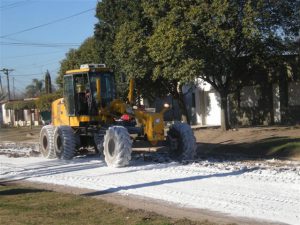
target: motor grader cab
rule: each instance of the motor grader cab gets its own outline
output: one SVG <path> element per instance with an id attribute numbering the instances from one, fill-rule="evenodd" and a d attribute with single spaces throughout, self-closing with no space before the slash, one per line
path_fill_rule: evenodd
<path id="1" fill-rule="evenodd" d="M 159 112 L 150 112 L 134 105 L 134 81 L 130 80 L 128 99 L 127 103 L 116 98 L 115 83 L 113 72 L 103 64 L 87 64 L 82 66 L 78 69 L 67 71 L 64 77 L 63 98 L 55 100 L 52 104 L 52 111 L 51 113 L 52 121 L 51 125 L 44 126 L 40 133 L 40 150 L 43 156 L 47 158 L 52 158 L 71 159 L 79 152 L 82 147 L 93 146 L 97 152 L 103 153 L 107 166 L 120 167 L 128 165 L 131 158 L 132 147 L 132 143 L 141 140 L 146 140 L 149 144 L 154 145 L 161 143 L 168 146 L 173 155 L 181 159 L 192 159 L 195 155 L 196 147 L 195 138 L 191 129 L 187 124 L 176 122 L 170 128 L 167 136 L 164 135 L 164 122 L 163 115 L 168 109 L 167 105 Z"/>

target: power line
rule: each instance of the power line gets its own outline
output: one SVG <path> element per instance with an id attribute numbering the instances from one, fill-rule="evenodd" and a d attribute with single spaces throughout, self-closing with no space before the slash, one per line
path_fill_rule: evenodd
<path id="1" fill-rule="evenodd" d="M 20 1 L 4 5 L 1 6 L 0 9 L 4 9 L 13 8 L 21 4 L 21 5 L 27 2 L 32 1 L 30 0 L 26 0 L 24 1 Z"/>
<path id="2" fill-rule="evenodd" d="M 56 58 L 50 58 L 52 59 L 48 59 L 34 62 L 30 64 L 21 65 L 19 64 L 20 65 L 15 65 L 15 67 L 16 71 L 21 70 L 23 71 L 24 68 L 33 67 L 42 67 L 56 63 L 59 63 L 60 61 L 60 59 Z"/>
<path id="3" fill-rule="evenodd" d="M 77 43 L 33 43 L 17 42 L 0 42 L 0 45 L 5 45 L 18 46 L 22 46 L 39 47 L 70 47 L 77 47 L 81 45 Z"/>
<path id="4" fill-rule="evenodd" d="M 29 74 L 15 74 L 11 76 L 13 77 L 23 77 L 38 76 L 44 76 L 46 72 L 46 71 L 44 72 Z M 54 70 L 50 70 L 49 73 L 57 73 L 58 71 L 58 69 L 52 69 Z"/>
<path id="5" fill-rule="evenodd" d="M 5 57 L 6 60 L 9 59 L 21 58 L 31 56 L 41 55 L 45 55 L 56 54 L 61 53 L 65 50 L 58 50 L 60 51 L 48 52 L 43 52 L 32 54 L 20 55 L 9 57 Z"/>
<path id="6" fill-rule="evenodd" d="M 33 27 L 16 32 L 9 34 L 0 36 L 0 38 L 3 38 L 11 36 L 22 33 L 36 29 L 42 27 L 46 26 L 63 21 L 80 15 L 86 13 L 90 11 L 95 10 L 95 8 L 90 9 L 86 10 L 85 10 L 75 14 L 71 15 L 67 17 L 62 18 L 46 23 Z"/>
<path id="7" fill-rule="evenodd" d="M 35 73 L 37 74 L 22 74 L 12 75 L 12 77 L 26 77 L 37 76 L 41 76 L 44 74 L 40 73 Z"/>

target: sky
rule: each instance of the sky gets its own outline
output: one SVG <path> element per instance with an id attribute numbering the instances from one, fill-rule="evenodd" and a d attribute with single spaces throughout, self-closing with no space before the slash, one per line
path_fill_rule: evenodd
<path id="1" fill-rule="evenodd" d="M 94 29 L 94 25 L 98 22 L 95 16 L 97 0 L 0 0 L 0 71 L 4 68 L 14 70 L 9 73 L 11 93 L 13 90 L 13 77 L 14 79 L 15 89 L 16 93 L 24 92 L 26 86 L 30 84 L 34 78 L 43 79 L 47 70 L 49 71 L 52 79 L 52 83 L 54 84 L 60 65 L 60 61 L 65 58 L 65 54 L 72 48 L 78 48 L 85 39 L 93 35 Z M 7 86 L 6 76 L 1 71 L 0 74 L 3 87 Z"/>

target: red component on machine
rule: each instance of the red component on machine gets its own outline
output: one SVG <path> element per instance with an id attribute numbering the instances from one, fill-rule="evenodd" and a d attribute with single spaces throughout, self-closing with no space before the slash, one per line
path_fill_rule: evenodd
<path id="1" fill-rule="evenodd" d="M 125 121 L 129 121 L 130 120 L 130 116 L 128 114 L 124 114 L 121 116 L 121 120 Z"/>

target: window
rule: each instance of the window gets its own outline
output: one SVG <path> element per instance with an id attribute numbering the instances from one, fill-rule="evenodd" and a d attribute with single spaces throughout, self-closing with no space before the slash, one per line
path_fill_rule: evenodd
<path id="1" fill-rule="evenodd" d="M 73 77 L 70 75 L 65 75 L 64 78 L 64 98 L 66 109 L 69 115 L 74 115 L 75 113 L 74 93 Z"/>

